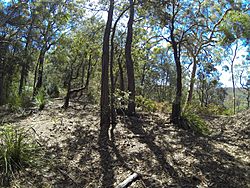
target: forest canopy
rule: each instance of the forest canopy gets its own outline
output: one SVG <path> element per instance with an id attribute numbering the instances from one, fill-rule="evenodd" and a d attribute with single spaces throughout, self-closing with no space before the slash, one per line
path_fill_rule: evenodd
<path id="1" fill-rule="evenodd" d="M 250 94 L 249 87 L 249 39 L 250 27 L 249 4 L 245 1 L 174 1 L 132 1 L 78 1 L 64 0 L 47 1 L 37 0 L 8 1 L 0 0 L 0 48 L 1 52 L 0 73 L 0 105 L 8 104 L 12 109 L 25 108 L 36 98 L 49 97 L 65 97 L 64 108 L 69 106 L 70 99 L 86 100 L 92 103 L 100 103 L 102 120 L 109 124 L 109 116 L 115 123 L 115 114 L 120 110 L 131 115 L 136 114 L 136 108 L 142 108 L 149 111 L 160 111 L 171 112 L 173 123 L 180 124 L 183 111 L 190 106 L 194 108 L 221 114 L 235 113 L 236 109 L 241 110 L 249 107 Z M 230 74 L 233 89 L 224 87 L 221 79 L 222 71 L 217 67 L 221 67 Z M 242 51 L 248 54 L 241 57 Z M 228 98 L 234 101 L 232 103 L 228 102 Z"/>

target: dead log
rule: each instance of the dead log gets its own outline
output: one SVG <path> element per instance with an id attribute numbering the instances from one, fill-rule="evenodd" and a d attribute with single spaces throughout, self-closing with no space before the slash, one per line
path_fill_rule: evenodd
<path id="1" fill-rule="evenodd" d="M 126 188 L 127 187 L 136 180 L 139 176 L 139 174 L 135 173 L 134 173 L 131 175 L 117 186 L 116 188 Z"/>

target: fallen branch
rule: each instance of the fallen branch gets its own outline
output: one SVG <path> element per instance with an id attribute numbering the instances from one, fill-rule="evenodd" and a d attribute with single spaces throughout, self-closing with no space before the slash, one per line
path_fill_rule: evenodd
<path id="1" fill-rule="evenodd" d="M 134 173 L 131 175 L 117 186 L 116 188 L 126 188 L 127 187 L 139 177 L 139 174 L 135 173 Z"/>

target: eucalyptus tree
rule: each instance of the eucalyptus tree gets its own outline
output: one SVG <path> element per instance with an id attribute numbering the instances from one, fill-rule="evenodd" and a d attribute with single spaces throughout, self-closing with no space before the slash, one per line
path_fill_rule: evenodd
<path id="1" fill-rule="evenodd" d="M 0 72 L 0 104 L 5 103 L 9 95 L 7 96 L 8 93 L 11 93 L 11 89 L 13 80 L 13 76 L 15 76 L 18 68 L 18 65 L 21 61 L 21 53 L 23 49 L 22 40 L 21 42 L 22 36 L 22 32 L 21 32 L 25 25 L 27 21 L 27 10 L 26 1 L 22 2 L 18 2 L 6 3 L 0 2 L 0 8 L 1 6 L 0 15 Z"/>
<path id="2" fill-rule="evenodd" d="M 224 106 L 223 103 L 227 94 L 225 90 L 220 86 L 223 85 L 219 82 L 220 74 L 213 63 L 207 63 L 205 64 L 199 64 L 198 73 L 197 91 L 200 102 L 201 107 L 209 107 L 209 104 L 213 104 L 221 106 Z"/>
<path id="3" fill-rule="evenodd" d="M 56 42 L 60 36 L 61 32 L 66 28 L 66 25 L 69 19 L 69 13 L 67 13 L 67 6 L 70 2 L 66 1 L 62 1 L 56 0 L 58 1 L 49 2 L 45 2 L 39 1 L 35 2 L 37 7 L 36 6 L 36 11 L 37 9 L 39 15 L 37 25 L 38 23 L 39 37 L 39 38 L 37 42 L 37 48 L 39 51 L 38 60 L 35 67 L 34 79 L 33 90 L 33 95 L 34 95 L 38 92 L 36 91 L 42 87 L 43 79 L 43 73 L 45 57 L 46 53 L 51 47 L 51 46 L 56 44 Z"/>
<path id="4" fill-rule="evenodd" d="M 69 31 L 61 36 L 58 42 L 57 47 L 49 54 L 49 65 L 45 66 L 47 75 L 50 75 L 47 81 L 47 85 L 52 84 L 59 84 L 58 78 L 60 78 L 63 86 L 66 88 L 66 92 L 65 101 L 63 107 L 66 109 L 69 105 L 69 101 L 71 96 L 78 96 L 78 100 L 82 96 L 84 92 L 88 94 L 90 82 L 93 77 L 93 73 L 99 70 L 95 70 L 94 67 L 100 59 L 100 55 L 101 35 L 103 31 L 103 23 L 94 17 L 90 17 L 85 20 L 82 20 L 83 23 L 73 30 Z M 88 31 L 92 30 L 92 32 Z"/>
<path id="5" fill-rule="evenodd" d="M 190 31 L 187 36 L 184 45 L 184 46 L 187 51 L 189 57 L 190 55 L 192 66 L 191 75 L 187 99 L 187 103 L 191 103 L 192 100 L 196 74 L 198 64 L 201 63 L 202 56 L 210 47 L 215 48 L 218 41 L 218 35 L 220 31 L 220 26 L 227 16 L 233 9 L 227 1 L 221 1 L 220 3 L 216 3 L 207 1 L 196 1 L 199 3 L 195 4 L 196 10 L 190 9 L 195 15 L 191 15 L 187 13 L 188 18 L 193 20 L 194 26 Z"/>
<path id="6" fill-rule="evenodd" d="M 227 14 L 225 18 L 222 23 L 220 28 L 222 32 L 221 39 L 221 44 L 225 49 L 225 56 L 230 58 L 228 58 L 228 59 L 230 66 L 231 75 L 232 84 L 233 92 L 233 111 L 235 115 L 236 107 L 236 89 L 234 68 L 235 62 L 237 56 L 237 52 L 241 49 L 239 49 L 241 44 L 243 44 L 243 43 L 239 41 L 249 40 L 250 36 L 250 15 L 246 12 L 248 11 L 244 3 L 240 3 L 242 4 L 237 4 L 237 6 L 234 10 Z"/>

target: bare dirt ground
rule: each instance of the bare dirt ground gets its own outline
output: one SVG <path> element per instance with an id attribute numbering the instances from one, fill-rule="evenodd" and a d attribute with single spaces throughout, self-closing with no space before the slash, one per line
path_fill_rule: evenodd
<path id="1" fill-rule="evenodd" d="M 93 188 L 102 187 L 107 188 L 116 186 L 134 172 L 140 173 L 140 178 L 129 187 L 136 188 L 144 187 L 149 188 L 174 187 L 216 187 L 221 188 L 228 187 L 242 188 L 250 187 L 250 154 L 249 150 L 250 142 L 250 111 L 231 117 L 223 117 L 209 118 L 208 122 L 213 134 L 209 136 L 198 136 L 189 131 L 181 130 L 169 123 L 169 117 L 162 114 L 139 113 L 137 117 L 129 117 L 121 116 L 114 131 L 114 138 L 106 144 L 100 144 L 99 137 L 99 116 L 98 108 L 92 105 L 84 105 L 77 103 L 71 103 L 67 111 L 60 108 L 63 104 L 62 100 L 55 100 L 47 105 L 43 111 L 29 112 L 21 116 L 17 114 L 7 114 L 0 116 L 4 122 L 11 122 L 18 126 L 26 128 L 37 140 L 44 150 L 43 160 L 46 161 L 40 169 L 26 169 L 12 181 L 12 187 L 36 187 L 75 188 L 82 187 Z"/>

